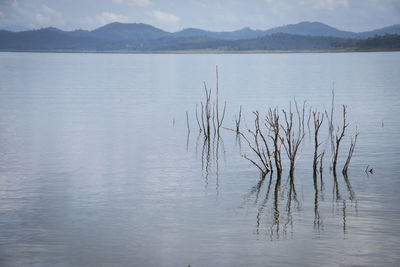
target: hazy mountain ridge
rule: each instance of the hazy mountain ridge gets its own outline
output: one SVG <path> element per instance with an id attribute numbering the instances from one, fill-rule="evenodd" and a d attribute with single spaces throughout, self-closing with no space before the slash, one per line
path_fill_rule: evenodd
<path id="1" fill-rule="evenodd" d="M 346 43 L 347 38 L 367 38 L 375 35 L 394 34 L 400 34 L 400 24 L 395 25 L 367 32 L 356 33 L 347 31 L 343 31 L 319 22 L 305 22 L 273 28 L 265 31 L 246 28 L 229 32 L 215 32 L 192 28 L 172 33 L 162 30 L 150 25 L 139 23 L 120 23 L 114 22 L 91 31 L 83 30 L 65 31 L 52 27 L 20 32 L 0 31 L 0 50 L 120 50 L 153 51 L 190 50 L 204 49 L 229 50 L 315 50 L 338 48 L 337 44 Z"/>

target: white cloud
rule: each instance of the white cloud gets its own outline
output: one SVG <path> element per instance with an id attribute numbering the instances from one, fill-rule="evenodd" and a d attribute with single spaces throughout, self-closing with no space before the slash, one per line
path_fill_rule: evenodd
<path id="1" fill-rule="evenodd" d="M 13 8 L 18 8 L 19 6 L 19 4 L 17 0 L 13 0 L 12 5 Z"/>
<path id="2" fill-rule="evenodd" d="M 40 11 L 36 13 L 35 13 L 34 17 L 36 21 L 39 25 L 47 25 L 51 26 L 58 25 L 62 25 L 66 24 L 62 17 L 62 14 L 51 8 L 45 5 L 42 5 Z"/>
<path id="3" fill-rule="evenodd" d="M 42 10 L 45 14 L 52 15 L 59 15 L 59 13 L 53 9 L 52 9 L 45 5 L 42 5 Z"/>
<path id="4" fill-rule="evenodd" d="M 298 3 L 302 6 L 309 7 L 313 9 L 322 9 L 333 10 L 339 7 L 347 7 L 348 5 L 348 0 L 302 0 Z"/>
<path id="5" fill-rule="evenodd" d="M 238 22 L 237 16 L 234 15 L 230 13 L 223 13 L 219 14 L 215 17 L 220 21 L 221 21 L 225 23 L 228 23 L 233 24 Z"/>
<path id="6" fill-rule="evenodd" d="M 333 10 L 340 7 L 348 7 L 348 0 L 282 0 L 278 1 L 274 0 L 264 0 L 272 11 L 276 12 L 280 12 L 290 10 L 296 9 L 296 7 L 302 7 L 310 9 L 321 10 L 325 9 L 326 10 Z"/>
<path id="7" fill-rule="evenodd" d="M 118 22 L 125 23 L 130 22 L 130 19 L 127 17 L 126 16 L 108 12 L 103 12 L 103 13 L 94 17 L 87 17 L 85 20 L 86 24 L 97 26 L 99 25 L 103 25 L 114 22 Z"/>
<path id="8" fill-rule="evenodd" d="M 113 3 L 123 5 L 130 5 L 140 7 L 144 7 L 149 5 L 152 3 L 148 0 L 112 0 Z"/>
<path id="9" fill-rule="evenodd" d="M 50 17 L 44 16 L 44 15 L 40 13 L 36 13 L 35 16 L 36 21 L 40 24 L 49 24 L 51 21 Z"/>
<path id="10" fill-rule="evenodd" d="M 158 10 L 154 10 L 150 12 L 150 15 L 156 19 L 158 21 L 162 23 L 171 24 L 176 24 L 181 20 L 176 15 L 169 13 L 163 12 Z"/>

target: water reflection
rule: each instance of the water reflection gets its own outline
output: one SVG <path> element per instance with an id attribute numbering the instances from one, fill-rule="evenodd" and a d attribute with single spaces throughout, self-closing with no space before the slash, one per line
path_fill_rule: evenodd
<path id="1" fill-rule="evenodd" d="M 271 241 L 289 238 L 293 238 L 295 228 L 293 224 L 302 217 L 307 217 L 306 214 L 313 212 L 312 228 L 314 232 L 321 233 L 325 229 L 323 213 L 329 214 L 329 202 L 332 204 L 332 215 L 340 219 L 340 223 L 345 235 L 348 231 L 348 213 L 357 214 L 357 203 L 355 193 L 349 179 L 348 175 L 343 175 L 344 183 L 340 183 L 337 176 L 332 174 L 331 178 L 332 188 L 332 201 L 325 202 L 325 184 L 326 182 L 322 172 L 313 174 L 312 181 L 313 191 L 311 191 L 306 188 L 305 192 L 313 192 L 313 197 L 311 198 L 299 196 L 296 185 L 296 178 L 289 175 L 286 180 L 284 180 L 271 173 L 267 176 L 261 176 L 257 183 L 249 189 L 248 193 L 243 196 L 242 208 L 250 209 L 255 206 L 255 233 L 258 238 L 266 237 Z M 311 204 L 307 206 L 307 200 Z M 340 192 L 347 189 L 347 192 Z M 308 208 L 312 205 L 312 209 Z"/>
<path id="2" fill-rule="evenodd" d="M 221 136 L 214 134 L 211 138 L 207 138 L 199 132 L 196 143 L 196 154 L 199 150 L 199 144 L 202 140 L 201 155 L 201 167 L 206 188 L 209 182 L 209 174 L 214 173 L 216 177 L 216 191 L 218 196 L 219 188 L 219 178 L 220 172 L 219 167 L 221 154 L 225 160 L 226 151 L 223 140 Z"/>
<path id="3" fill-rule="evenodd" d="M 320 187 L 318 187 L 317 171 L 314 171 L 313 174 L 314 195 L 314 220 L 313 224 L 314 228 L 314 231 L 319 232 L 324 229 L 323 228 L 323 219 L 320 212 L 319 207 L 320 197 L 322 202 L 323 200 L 324 202 L 324 189 L 323 172 L 320 171 Z"/>
<path id="4" fill-rule="evenodd" d="M 332 203 L 334 207 L 334 214 L 340 215 L 341 213 L 342 219 L 343 233 L 346 234 L 347 232 L 347 213 L 349 208 L 354 208 L 356 216 L 357 216 L 357 202 L 355 197 L 355 193 L 353 189 L 348 176 L 347 173 L 343 173 L 343 177 L 346 185 L 346 188 L 348 192 L 348 199 L 342 197 L 339 190 L 339 186 L 337 177 L 336 172 L 333 172 L 334 183 L 334 187 L 333 190 L 335 193 L 335 197 L 332 202 Z M 348 202 L 348 201 L 350 201 L 350 206 Z"/>

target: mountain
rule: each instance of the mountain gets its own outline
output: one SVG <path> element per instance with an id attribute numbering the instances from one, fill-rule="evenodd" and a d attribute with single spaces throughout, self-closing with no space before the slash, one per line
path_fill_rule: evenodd
<path id="1" fill-rule="evenodd" d="M 105 41 L 101 39 L 86 36 L 80 32 L 65 32 L 56 28 L 51 27 L 37 30 L 20 32 L 0 31 L 0 49 L 7 50 L 64 50 L 62 49 L 78 50 L 93 49 L 99 46 L 104 45 Z"/>
<path id="2" fill-rule="evenodd" d="M 248 27 L 242 29 L 234 31 L 222 32 L 217 32 L 207 31 L 200 29 L 191 28 L 185 29 L 181 31 L 173 33 L 173 36 L 178 37 L 206 37 L 219 39 L 226 40 L 234 40 L 247 39 L 261 37 L 265 36 L 265 32 L 260 30 L 255 30 L 251 29 Z"/>
<path id="3" fill-rule="evenodd" d="M 259 38 L 249 39 L 243 40 L 239 40 L 235 41 L 230 44 L 231 49 L 240 51 L 243 50 L 325 50 L 332 49 L 335 47 L 333 45 L 339 42 L 342 42 L 347 39 L 335 37 L 316 36 L 302 35 L 298 35 L 283 33 L 275 33 Z"/>
<path id="4" fill-rule="evenodd" d="M 229 32 L 215 32 L 192 28 L 172 33 L 157 28 L 150 25 L 139 23 L 112 23 L 91 31 L 83 30 L 65 31 L 52 27 L 20 32 L 0 30 L 0 50 L 7 51 L 60 51 L 64 50 L 81 51 L 85 50 L 102 51 L 108 50 L 151 51 L 196 50 L 301 50 L 351 49 L 363 43 L 356 43 L 356 39 L 364 38 L 391 33 L 400 33 L 400 24 L 367 32 L 357 33 L 342 31 L 319 22 L 304 22 L 296 24 L 283 26 L 264 31 L 247 28 Z M 385 42 L 397 44 L 392 38 L 383 38 L 372 42 L 371 48 L 379 43 L 379 47 L 385 47 Z M 391 45 L 390 49 L 397 49 Z"/>
<path id="5" fill-rule="evenodd" d="M 317 36 L 338 37 L 345 38 L 354 37 L 355 33 L 347 31 L 342 31 L 335 28 L 319 22 L 303 22 L 296 24 L 292 24 L 284 26 L 273 28 L 264 32 L 266 33 L 264 34 L 283 33 L 301 35 Z"/>
<path id="6" fill-rule="evenodd" d="M 365 38 L 372 37 L 376 35 L 395 34 L 400 34 L 400 24 L 395 25 L 370 31 L 355 33 L 357 32 L 343 31 L 320 22 L 299 22 L 301 23 L 287 25 L 273 28 L 266 30 L 254 30 L 247 27 L 240 30 L 228 32 L 214 32 L 190 28 L 172 34 L 175 36 L 181 37 L 206 36 L 212 38 L 227 40 L 235 40 L 256 38 L 277 33 L 282 33 L 298 35 L 334 37 L 345 38 Z"/>
<path id="7" fill-rule="evenodd" d="M 99 38 L 116 41 L 127 40 L 152 40 L 172 35 L 170 33 L 154 27 L 150 25 L 139 23 L 122 23 L 114 22 L 94 30 L 90 32 L 89 36 Z"/>
<path id="8" fill-rule="evenodd" d="M 361 32 L 356 35 L 357 38 L 364 38 L 373 37 L 376 35 L 381 36 L 387 34 L 400 34 L 400 24 L 396 24 L 394 25 L 378 29 L 371 31 Z"/>

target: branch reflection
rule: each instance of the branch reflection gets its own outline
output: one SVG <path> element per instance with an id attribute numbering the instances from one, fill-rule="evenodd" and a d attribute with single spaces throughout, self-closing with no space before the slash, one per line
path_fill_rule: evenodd
<path id="1" fill-rule="evenodd" d="M 357 203 L 354 190 L 347 175 L 343 175 L 344 179 L 344 183 L 340 183 L 337 176 L 333 174 L 331 179 L 324 181 L 323 173 L 314 172 L 312 178 L 312 187 L 309 187 L 305 192 L 312 193 L 312 198 L 310 194 L 304 198 L 303 194 L 299 195 L 297 188 L 301 179 L 290 176 L 285 180 L 271 173 L 267 176 L 261 176 L 257 183 L 250 188 L 247 194 L 243 196 L 244 204 L 250 205 L 246 209 L 255 208 L 255 233 L 258 238 L 265 237 L 271 241 L 292 238 L 295 230 L 296 218 L 299 223 L 304 223 L 304 218 L 311 218 L 309 222 L 312 226 L 313 231 L 318 234 L 324 231 L 324 213 L 329 213 L 330 201 L 326 202 L 324 197 L 325 183 L 332 184 L 332 199 L 333 215 L 339 219 L 341 223 L 344 235 L 349 231 L 349 214 L 354 216 L 354 207 L 357 211 Z M 303 206 L 308 207 L 312 206 L 314 209 L 303 209 Z M 308 206 L 303 203 L 306 201 L 309 202 Z M 310 179 L 307 183 L 311 186 Z"/>

